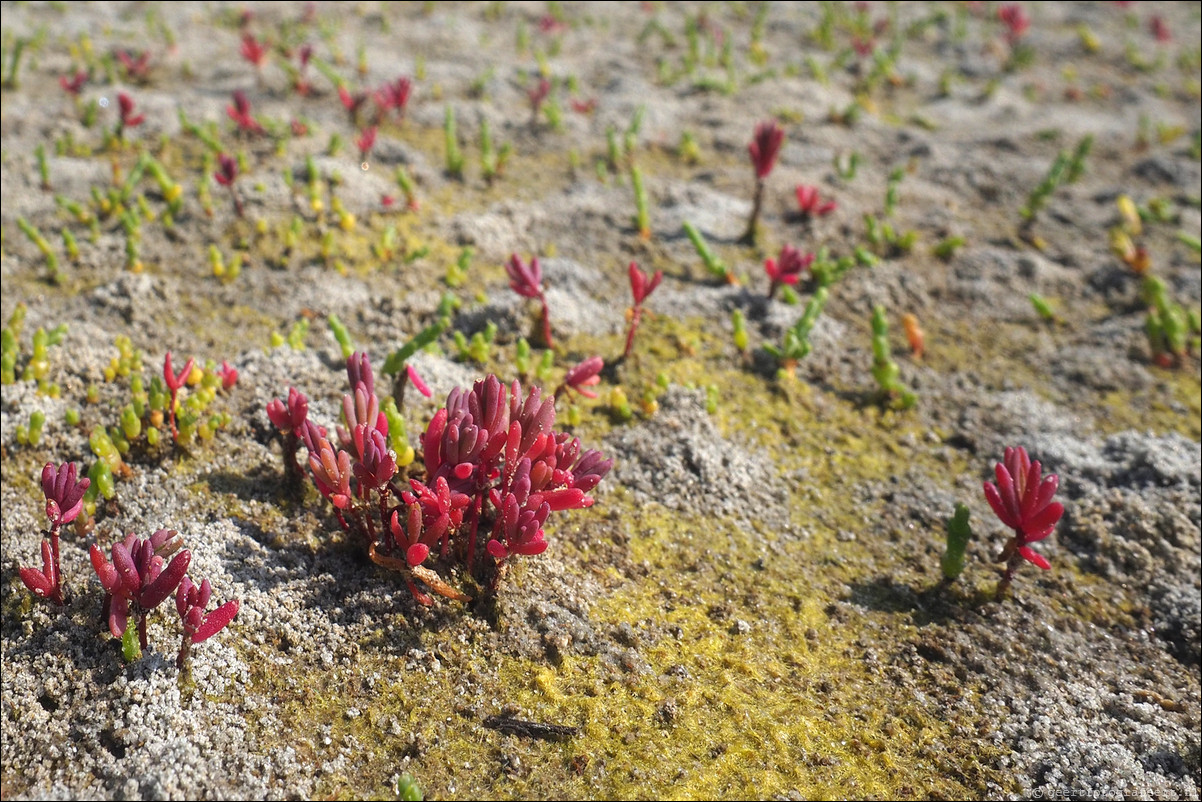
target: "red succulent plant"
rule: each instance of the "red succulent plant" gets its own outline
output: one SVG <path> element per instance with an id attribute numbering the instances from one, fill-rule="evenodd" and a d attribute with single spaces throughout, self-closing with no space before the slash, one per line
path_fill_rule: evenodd
<path id="1" fill-rule="evenodd" d="M 752 209 L 747 228 L 741 239 L 746 243 L 754 244 L 756 236 L 756 229 L 761 210 L 766 179 L 772 170 L 784 140 L 784 131 L 775 120 L 768 120 L 757 124 L 752 140 L 747 147 L 756 178 L 756 185 Z"/>
<path id="2" fill-rule="evenodd" d="M 145 114 L 135 114 L 135 103 L 131 96 L 124 92 L 118 92 L 118 104 L 119 118 L 116 135 L 118 141 L 123 141 L 125 129 L 135 127 L 145 122 Z"/>
<path id="3" fill-rule="evenodd" d="M 818 188 L 813 185 L 797 185 L 795 190 L 800 212 L 803 218 L 807 220 L 828 214 L 837 208 L 836 202 L 832 200 L 824 201 L 820 198 Z"/>
<path id="4" fill-rule="evenodd" d="M 244 217 L 244 206 L 236 187 L 236 182 L 239 172 L 237 159 L 225 153 L 219 153 L 218 158 L 218 169 L 214 172 L 213 176 L 217 183 L 228 188 L 234 203 L 236 214 L 240 217 Z"/>
<path id="5" fill-rule="evenodd" d="M 389 448 L 389 420 L 379 409 L 370 362 L 358 352 L 348 359 L 348 377 L 354 391 L 344 397 L 343 411 L 346 427 L 338 431 L 343 448 L 336 448 L 304 417 L 303 396 L 291 390 L 288 405 L 278 399 L 270 403 L 268 415 L 280 428 L 302 426 L 300 434 L 309 449 L 309 464 L 319 491 L 335 506 L 335 515 L 346 530 L 362 538 L 374 563 L 401 572 L 415 600 L 430 605 L 433 599 L 417 586 L 419 581 L 434 592 L 451 599 L 468 600 L 468 596 L 445 582 L 426 561 L 456 559 L 472 573 L 492 569 L 491 589 L 495 590 L 504 563 L 514 554 L 534 555 L 546 548 L 542 525 L 551 511 L 589 507 L 593 503 L 589 493 L 613 465 L 596 451 L 582 451 L 578 439 L 554 431 L 555 402 L 535 388 L 525 395 L 517 381 L 509 389 L 492 374 L 469 390 L 455 388 L 431 421 L 421 439 L 425 476 L 398 481 L 396 458 Z M 593 384 L 601 362 L 596 357 L 577 366 L 571 380 L 580 392 Z M 484 549 L 477 548 L 482 526 L 488 538 Z"/>
<path id="6" fill-rule="evenodd" d="M 177 668 L 183 669 L 192 645 L 197 644 L 209 639 L 228 625 L 240 610 L 240 601 L 236 599 L 227 602 L 209 613 L 205 613 L 205 609 L 211 597 L 211 585 L 206 578 L 197 586 L 185 575 L 179 583 L 176 599 L 176 607 L 183 626 L 183 632 L 180 649 L 177 659 Z"/>
<path id="7" fill-rule="evenodd" d="M 186 573 L 192 554 L 186 549 L 181 549 L 182 541 L 174 530 L 159 529 L 148 540 L 131 533 L 111 547 L 112 562 L 106 558 L 98 545 L 92 544 L 90 551 L 91 562 L 107 594 L 104 607 L 104 616 L 114 637 L 121 638 L 125 632 L 131 615 L 136 621 L 141 649 L 148 648 L 146 626 L 147 613 L 174 593 Z M 166 557 L 175 555 L 168 564 Z"/>
<path id="8" fill-rule="evenodd" d="M 625 348 L 621 359 L 627 359 L 633 351 L 634 338 L 641 321 L 644 310 L 643 305 L 645 301 L 659 285 L 663 278 L 663 270 L 657 270 L 649 280 L 645 271 L 640 269 L 637 263 L 632 261 L 628 267 L 628 274 L 633 300 L 633 305 L 628 311 L 628 327 Z"/>
<path id="9" fill-rule="evenodd" d="M 239 131 L 248 133 L 261 134 L 265 132 L 262 126 L 252 115 L 250 109 L 250 103 L 245 93 L 241 90 L 236 90 L 232 95 L 233 104 L 227 107 L 227 115 L 237 124 Z"/>
<path id="10" fill-rule="evenodd" d="M 82 510 L 84 493 L 90 485 L 90 478 L 77 479 L 77 470 L 74 463 L 65 463 L 57 467 L 52 463 L 47 463 L 42 470 L 41 483 L 45 501 L 45 513 L 50 523 L 49 538 L 42 540 L 41 552 L 43 565 L 41 570 L 30 567 L 20 567 L 19 573 L 23 583 L 37 596 L 51 599 L 60 605 L 64 602 L 62 591 L 59 540 L 60 529 L 63 524 L 73 522 Z"/>
<path id="11" fill-rule="evenodd" d="M 540 322 L 543 344 L 549 348 L 553 347 L 549 315 L 549 309 L 542 284 L 542 272 L 537 257 L 532 257 L 528 264 L 524 263 L 517 254 L 512 254 L 505 267 L 510 280 L 510 288 L 523 297 L 537 300 L 541 303 Z"/>
<path id="12" fill-rule="evenodd" d="M 770 280 L 768 298 L 772 299 L 780 285 L 796 285 L 803 272 L 808 269 L 814 260 L 814 254 L 810 253 L 803 254 L 791 245 L 787 244 L 782 247 L 778 259 L 769 258 L 765 260 L 764 267 L 766 273 Z"/>
<path id="13" fill-rule="evenodd" d="M 1014 531 L 1013 536 L 1006 544 L 998 560 L 1006 563 L 1005 572 L 998 588 L 998 594 L 1003 593 L 1009 585 L 1016 569 L 1025 560 L 1045 570 L 1051 567 L 1044 557 L 1031 548 L 1030 544 L 1046 538 L 1054 529 L 1064 512 L 1063 504 L 1051 501 L 1059 485 L 1058 475 L 1051 474 L 1041 479 L 1042 467 L 1039 461 L 1032 461 L 1023 447 L 1006 447 L 1003 462 L 995 465 L 996 484 L 988 481 L 983 484 L 984 494 L 991 507 L 1002 523 Z"/>

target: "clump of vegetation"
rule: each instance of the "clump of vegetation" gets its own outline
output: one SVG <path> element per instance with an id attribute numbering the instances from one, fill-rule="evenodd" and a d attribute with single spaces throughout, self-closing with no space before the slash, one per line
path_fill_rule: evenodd
<path id="1" fill-rule="evenodd" d="M 534 556 L 546 549 L 543 527 L 551 511 L 584 508 L 592 505 L 591 492 L 613 465 L 596 450 L 581 450 L 580 440 L 554 430 L 555 402 L 535 388 L 524 394 L 517 380 L 508 389 L 492 374 L 467 391 L 456 387 L 430 423 L 421 439 L 425 474 L 409 479 L 407 491 L 394 482 L 398 469 L 395 452 L 389 448 L 390 423 L 375 393 L 373 374 L 366 354 L 354 353 L 346 365 L 352 392 L 343 398 L 343 426 L 338 426 L 337 447 L 330 442 L 327 432 L 304 417 L 303 397 L 291 393 L 287 407 L 275 400 L 268 409 L 274 423 L 284 423 L 307 446 L 309 467 L 318 490 L 333 506 L 341 525 L 364 544 L 373 562 L 402 573 L 415 600 L 430 605 L 433 599 L 416 585 L 418 580 L 435 593 L 461 602 L 470 599 L 425 563 L 430 560 L 464 568 L 471 576 L 487 580 L 489 593 L 495 592 L 507 561 L 515 555 Z M 599 357 L 579 365 L 564 382 L 583 392 L 601 369 Z M 286 471 L 295 471 L 295 456 L 285 455 Z"/>

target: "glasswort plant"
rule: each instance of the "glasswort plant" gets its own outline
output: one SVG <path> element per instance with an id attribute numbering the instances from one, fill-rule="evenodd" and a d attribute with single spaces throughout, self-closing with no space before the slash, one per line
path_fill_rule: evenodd
<path id="1" fill-rule="evenodd" d="M 595 450 L 582 451 L 579 440 L 554 431 L 554 397 L 543 397 L 537 387 L 524 394 L 518 381 L 507 387 L 491 374 L 468 390 L 454 388 L 421 437 L 425 476 L 408 480 L 408 490 L 396 477 L 398 465 L 389 441 L 391 425 L 375 394 L 372 370 L 366 354 L 356 353 L 347 362 L 347 373 L 353 392 L 343 399 L 344 426 L 338 426 L 336 447 L 324 431 L 306 419 L 298 428 L 309 453 L 308 463 L 318 490 L 332 505 L 342 527 L 363 541 L 373 562 L 404 574 L 409 590 L 419 603 L 430 605 L 433 599 L 417 587 L 418 580 L 438 595 L 465 602 L 469 597 L 446 582 L 438 572 L 424 564 L 430 559 L 459 562 L 472 575 L 491 570 L 490 593 L 495 591 L 504 566 L 512 555 L 536 555 L 546 548 L 543 527 L 551 511 L 591 507 L 589 494 L 613 465 Z M 579 389 L 589 386 L 598 361 L 581 363 L 572 379 Z M 480 536 L 488 537 L 485 550 L 478 550 Z"/>
<path id="2" fill-rule="evenodd" d="M 1055 473 L 1042 478 L 1041 462 L 1031 461 L 1024 447 L 1006 447 L 1003 461 L 995 466 L 996 483 L 987 481 L 982 484 L 985 497 L 1001 522 L 1015 532 L 1007 542 L 998 559 L 1005 564 L 1005 570 L 997 588 L 997 596 L 1002 597 L 1010 584 L 1014 573 L 1024 560 L 1046 570 L 1050 568 L 1049 561 L 1029 546 L 1051 534 L 1064 512 L 1063 504 L 1051 501 L 1060 483 Z"/>
<path id="3" fill-rule="evenodd" d="M 761 211 L 766 178 L 772 170 L 784 139 L 784 131 L 774 119 L 758 123 L 752 140 L 748 146 L 749 155 L 755 172 L 756 182 L 752 209 L 747 228 L 740 240 L 751 245 L 755 243 L 759 216 Z"/>
<path id="4" fill-rule="evenodd" d="M 61 579 L 59 536 L 61 525 L 74 521 L 83 508 L 83 500 L 85 492 L 91 483 L 87 477 L 76 481 L 77 471 L 75 463 L 64 463 L 56 468 L 51 462 L 44 466 L 41 476 L 42 489 L 46 500 L 45 513 L 50 522 L 49 539 L 43 539 L 41 549 L 43 564 L 42 570 L 29 567 L 20 568 L 19 573 L 23 583 L 36 595 L 51 599 L 60 605 L 64 603 Z"/>

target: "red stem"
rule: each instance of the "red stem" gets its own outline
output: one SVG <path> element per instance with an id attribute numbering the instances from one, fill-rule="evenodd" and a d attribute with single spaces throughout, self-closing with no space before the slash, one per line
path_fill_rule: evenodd
<path id="1" fill-rule="evenodd" d="M 753 199 L 753 206 L 747 229 L 741 238 L 742 241 L 750 244 L 754 244 L 756 237 L 756 228 L 761 209 L 765 184 L 762 179 L 757 179 L 755 193 Z"/>
<path id="2" fill-rule="evenodd" d="M 290 487 L 296 488 L 300 486 L 303 478 L 303 470 L 297 462 L 297 457 L 299 438 L 294 431 L 290 430 L 284 436 L 284 445 L 285 477 Z"/>
<path id="3" fill-rule="evenodd" d="M 1004 597 L 1010 585 L 1016 570 L 1023 561 L 1023 557 L 1016 551 L 1008 559 L 1002 578 L 999 582 L 995 594 L 996 598 L 1000 600 Z"/>
<path id="4" fill-rule="evenodd" d="M 629 357 L 632 352 L 636 331 L 641 321 L 642 309 L 641 304 L 637 304 L 632 308 L 631 319 L 627 333 L 625 347 L 622 358 L 625 359 Z"/>
<path id="5" fill-rule="evenodd" d="M 182 639 L 179 653 L 177 657 L 177 669 L 181 671 L 184 667 L 188 656 L 190 652 L 190 648 L 191 642 L 189 634 L 185 632 L 182 637 Z"/>
<path id="6" fill-rule="evenodd" d="M 477 539 L 478 528 L 483 502 L 483 493 L 476 495 L 472 509 L 469 533 L 467 561 L 467 565 L 470 571 L 474 571 L 474 557 Z"/>
<path id="7" fill-rule="evenodd" d="M 229 189 L 234 203 L 237 216 L 240 218 L 244 217 L 244 209 L 242 200 L 236 189 L 235 185 L 231 182 L 229 185 Z"/>
<path id="8" fill-rule="evenodd" d="M 549 315 L 549 308 L 544 294 L 539 296 L 542 305 L 541 312 L 541 317 L 542 337 L 547 348 L 553 348 L 550 322 Z"/>
<path id="9" fill-rule="evenodd" d="M 59 524 L 55 523 L 51 529 L 51 540 L 54 577 L 52 597 L 57 604 L 62 605 L 64 601 L 62 589 L 59 535 Z"/>

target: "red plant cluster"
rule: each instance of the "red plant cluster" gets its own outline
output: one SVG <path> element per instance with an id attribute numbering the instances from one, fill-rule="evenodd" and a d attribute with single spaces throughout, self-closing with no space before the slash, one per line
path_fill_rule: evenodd
<path id="1" fill-rule="evenodd" d="M 140 648 L 148 649 L 147 614 L 176 592 L 177 611 L 183 624 L 183 638 L 176 666 L 183 668 L 192 645 L 210 638 L 230 623 L 240 610 L 240 601 L 232 599 L 206 615 L 205 610 L 211 596 L 211 588 L 207 578 L 196 586 L 186 575 L 192 556 L 176 531 L 161 529 L 145 540 L 132 533 L 111 546 L 111 563 L 96 543 L 90 549 L 91 563 L 106 593 L 103 615 L 114 637 L 124 638 L 131 618 L 135 619 Z"/>
<path id="2" fill-rule="evenodd" d="M 208 639 L 230 623 L 239 610 L 240 602 L 234 599 L 211 612 L 204 613 L 212 592 L 207 579 L 197 587 L 185 576 L 192 557 L 176 531 L 161 529 L 145 540 L 131 533 L 111 546 L 111 562 L 95 542 L 90 547 L 91 563 L 106 593 L 102 615 L 111 633 L 118 638 L 125 636 L 131 619 L 135 620 L 140 648 L 147 649 L 146 615 L 178 590 L 177 605 L 184 629 L 184 640 L 176 663 L 183 668 L 191 645 Z M 74 521 L 83 509 L 84 495 L 91 483 L 89 478 L 78 479 L 75 463 L 65 463 L 57 467 L 48 462 L 42 470 L 41 481 L 50 533 L 41 546 L 43 569 L 20 567 L 19 574 L 22 582 L 37 596 L 64 603 L 59 550 L 59 533 L 62 525 Z"/>
<path id="3" fill-rule="evenodd" d="M 589 494 L 613 465 L 596 450 L 582 451 L 579 440 L 554 430 L 555 414 L 554 397 L 542 397 L 537 387 L 524 394 L 518 381 L 507 387 L 491 374 L 468 390 L 454 388 L 421 437 L 425 473 L 422 478 L 400 479 L 394 453 L 389 448 L 389 424 L 374 391 L 374 378 L 367 356 L 357 352 L 348 359 L 348 378 L 353 391 L 343 398 L 344 427 L 338 427 L 338 447 L 331 443 L 325 431 L 307 419 L 307 402 L 302 394 L 290 388 L 288 402 L 277 399 L 268 404 L 268 415 L 277 427 L 304 442 L 309 452 L 308 464 L 318 491 L 332 503 L 342 527 L 363 539 L 374 562 L 403 573 L 416 601 L 429 605 L 433 600 L 415 584 L 417 579 L 439 595 L 462 601 L 469 598 L 424 564 L 431 559 L 460 564 L 473 574 L 492 569 L 491 590 L 495 590 L 501 568 L 512 555 L 535 555 L 546 549 L 543 527 L 551 511 L 584 508 L 593 504 Z M 485 550 L 478 549 L 480 537 L 487 537 Z"/>
<path id="4" fill-rule="evenodd" d="M 128 79 L 139 83 L 145 83 L 149 77 L 149 59 L 150 55 L 148 51 L 143 51 L 136 58 L 124 50 L 117 50 L 116 57 L 122 66 Z"/>
<path id="5" fill-rule="evenodd" d="M 392 82 L 386 83 L 377 90 L 352 92 L 345 86 L 338 86 L 338 93 L 340 101 L 350 118 L 351 124 L 356 127 L 360 127 L 360 119 L 369 101 L 374 101 L 375 111 L 371 118 L 372 127 L 381 125 L 392 111 L 396 110 L 398 122 L 402 122 L 413 91 L 413 83 L 410 78 L 403 76 Z"/>
<path id="6" fill-rule="evenodd" d="M 373 94 L 381 119 L 394 109 L 397 113 L 398 120 L 403 120 L 406 108 L 413 90 L 413 82 L 407 77 L 402 76 L 392 83 L 387 83 Z"/>

